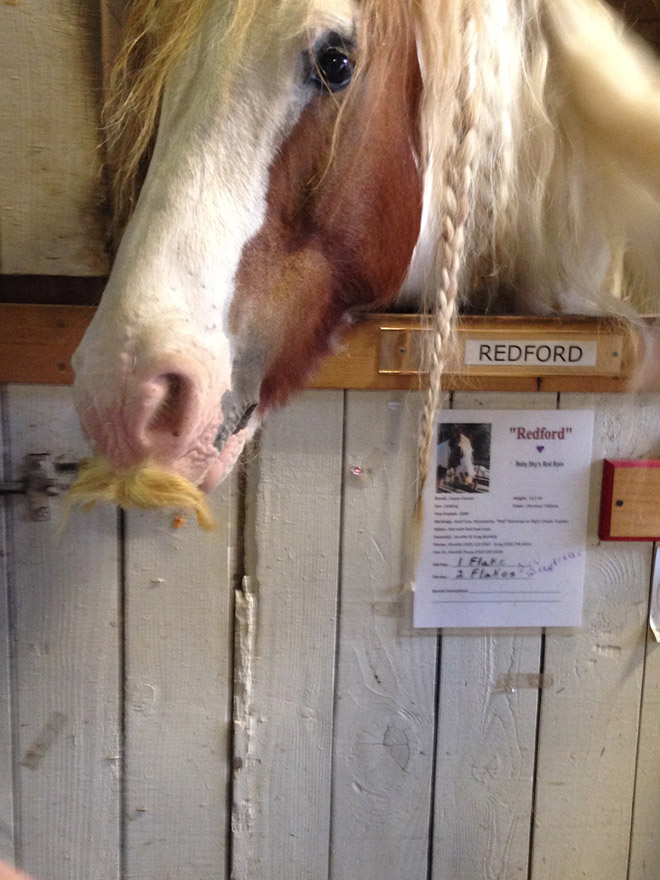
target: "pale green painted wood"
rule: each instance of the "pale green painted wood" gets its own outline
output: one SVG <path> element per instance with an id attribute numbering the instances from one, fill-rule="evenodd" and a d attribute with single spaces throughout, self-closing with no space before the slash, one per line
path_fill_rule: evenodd
<path id="1" fill-rule="evenodd" d="M 564 394 L 561 398 L 561 409 L 595 409 L 592 476 L 589 503 L 588 546 L 583 627 L 575 631 L 549 631 L 546 638 L 545 669 L 555 683 L 542 693 L 538 752 L 532 880 L 581 877 L 615 880 L 627 877 L 648 599 L 651 552 L 650 543 L 599 543 L 597 533 L 603 457 L 644 458 L 658 441 L 658 396 Z"/>
<path id="2" fill-rule="evenodd" d="M 415 395 L 350 391 L 340 392 L 312 392 L 269 419 L 258 448 L 248 452 L 247 567 L 252 592 L 239 594 L 236 649 L 233 856 L 235 880 L 283 880 L 425 877 L 431 802 L 434 810 L 432 880 L 527 880 L 530 832 L 533 880 L 624 880 L 630 856 L 630 880 L 655 880 L 660 864 L 656 814 L 660 653 L 646 639 L 650 545 L 597 544 L 595 533 L 602 456 L 657 456 L 660 397 L 562 396 L 563 406 L 597 409 L 584 629 L 547 633 L 544 671 L 539 632 L 444 632 L 440 664 L 435 790 L 432 775 L 436 633 L 412 630 L 401 555 L 414 491 Z M 74 515 L 62 537 L 49 524 L 26 522 L 22 500 L 11 502 L 8 573 L 18 616 L 13 632 L 0 614 L 0 838 L 3 856 L 11 858 L 11 761 L 18 777 L 15 834 L 26 866 L 40 880 L 118 880 L 120 860 L 119 706 L 122 696 L 117 543 L 113 510 Z M 237 498 L 229 486 L 211 496 L 222 525 L 211 537 L 188 525 L 175 530 L 168 514 L 130 516 L 127 533 L 125 866 L 129 880 L 160 880 L 171 871 L 188 880 L 227 880 L 232 644 L 231 600 L 239 567 L 235 561 Z M 12 469 L 27 451 L 50 451 L 70 459 L 84 452 L 68 390 L 13 387 L 8 396 Z M 458 408 L 553 408 L 555 395 L 454 395 Z M 7 639 L 16 641 L 16 756 L 11 753 Z M 547 674 L 537 731 L 537 693 L 532 689 L 506 691 L 507 676 L 540 672 Z M 535 739 L 539 737 L 535 830 L 530 829 Z"/>
<path id="3" fill-rule="evenodd" d="M 119 876 L 120 755 L 119 751 L 120 623 L 116 510 L 107 507 L 88 514 L 74 512 L 63 530 L 61 499 L 52 500 L 52 522 L 32 522 L 27 517 L 24 499 L 12 500 L 10 557 L 16 614 L 15 628 L 17 707 L 14 723 L 17 745 L 18 800 L 16 804 L 16 825 L 21 865 L 40 880 L 113 880 Z M 31 452 L 49 452 L 57 460 L 76 460 L 87 451 L 80 434 L 70 389 L 12 386 L 9 390 L 9 435 L 12 476 L 16 477 L 24 456 Z"/>
<path id="4" fill-rule="evenodd" d="M 377 877 L 381 880 L 426 880 L 433 766 L 435 681 L 437 644 L 436 633 L 412 631 L 410 573 L 405 567 L 411 544 L 411 527 L 416 488 L 417 437 L 421 395 L 398 392 L 356 392 L 347 393 L 344 470 L 344 506 L 342 524 L 341 592 L 334 742 L 331 861 L 331 880 Z"/>
<path id="5" fill-rule="evenodd" d="M 660 875 L 660 802 L 660 647 L 649 629 L 647 634 L 646 657 L 636 774 L 629 875 L 628 880 L 656 880 Z"/>
<path id="6" fill-rule="evenodd" d="M 507 680 L 540 673 L 541 635 L 539 630 L 484 631 L 444 629 L 442 636 L 439 697 L 432 880 L 479 880 L 527 878 L 538 694 L 534 688 L 509 689 Z M 556 409 L 556 394 L 486 393 L 455 393 L 452 408 L 460 421 L 460 409 Z"/>
<path id="7" fill-rule="evenodd" d="M 229 799 L 233 580 L 235 572 L 236 500 L 232 482 L 227 482 L 210 497 L 218 528 L 213 533 L 203 532 L 189 516 L 183 527 L 175 528 L 173 512 L 133 513 L 127 514 L 126 537 L 125 630 L 126 640 L 126 696 L 125 859 L 127 879 L 146 880 L 174 876 L 179 880 L 223 880 L 226 875 Z"/>
<path id="8" fill-rule="evenodd" d="M 252 682 L 247 700 L 249 716 L 242 720 L 250 732 L 246 754 L 240 756 L 236 793 L 242 800 L 234 805 L 239 821 L 235 828 L 233 876 L 236 880 L 313 880 L 327 876 L 329 859 L 332 732 L 342 470 L 343 392 L 307 392 L 269 419 L 260 438 L 258 457 L 248 456 L 247 552 L 246 567 L 255 597 L 254 620 L 256 647 L 250 672 Z"/>
<path id="9" fill-rule="evenodd" d="M 12 772 L 13 754 L 11 704 L 12 700 L 10 646 L 10 610 L 7 572 L 6 510 L 7 504 L 3 499 L 0 503 L 0 594 L 0 859 L 13 864 L 14 858 L 13 784 Z M 7 449 L 7 440 L 5 436 L 6 416 L 6 389 L 0 386 L 0 474 L 3 480 L 7 478 L 5 464 Z"/>

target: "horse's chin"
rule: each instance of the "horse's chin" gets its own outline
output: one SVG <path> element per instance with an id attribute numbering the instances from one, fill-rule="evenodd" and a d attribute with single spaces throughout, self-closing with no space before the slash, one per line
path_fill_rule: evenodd
<path id="1" fill-rule="evenodd" d="M 246 428 L 229 437 L 222 450 L 217 455 L 204 475 L 198 482 L 200 490 L 207 493 L 213 489 L 229 475 L 237 461 L 249 437 L 253 432 L 250 428 Z"/>
<path id="2" fill-rule="evenodd" d="M 79 478 L 69 491 L 66 501 L 66 511 L 77 505 L 88 511 L 98 503 L 115 504 L 125 509 L 150 509 L 163 508 L 194 513 L 201 527 L 207 529 L 214 528 L 213 515 L 205 495 L 229 475 L 252 431 L 247 427 L 230 437 L 221 451 L 217 451 L 209 467 L 206 462 L 200 466 L 185 460 L 172 463 L 147 460 L 126 466 L 116 465 L 100 454 L 81 463 Z"/>
<path id="3" fill-rule="evenodd" d="M 214 519 L 206 497 L 201 490 L 185 477 L 154 462 L 147 462 L 123 468 L 116 467 L 105 458 L 97 456 L 81 463 L 78 479 L 68 492 L 65 501 L 65 515 L 74 506 L 79 505 L 85 510 L 89 510 L 99 503 L 111 503 L 125 509 L 170 509 L 178 513 L 187 512 L 194 513 L 200 526 L 209 530 L 214 529 Z"/>

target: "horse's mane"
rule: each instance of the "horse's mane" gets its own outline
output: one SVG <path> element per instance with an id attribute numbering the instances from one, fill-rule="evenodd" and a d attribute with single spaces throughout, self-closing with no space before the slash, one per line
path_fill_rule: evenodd
<path id="1" fill-rule="evenodd" d="M 123 40 L 112 71 L 108 97 L 103 113 L 108 174 L 111 192 L 113 238 L 118 239 L 133 211 L 145 172 L 156 131 L 164 86 L 170 72 L 182 58 L 200 28 L 209 0 L 136 0 L 129 4 L 123 31 Z"/>
<path id="2" fill-rule="evenodd" d="M 624 299 L 646 304 L 658 293 L 660 222 L 660 99 L 658 66 L 651 56 L 599 0 L 359 0 L 361 30 L 379 35 L 368 46 L 397 46 L 396 30 L 411 26 L 416 34 L 423 71 L 424 89 L 420 124 L 425 155 L 427 277 L 424 284 L 428 309 L 435 317 L 430 396 L 424 421 L 422 445 L 428 450 L 432 441 L 432 420 L 438 405 L 443 362 L 452 334 L 460 289 L 516 290 L 518 303 L 535 311 L 625 311 Z M 121 229 L 133 208 L 155 131 L 164 83 L 202 27 L 216 26 L 226 49 L 224 63 L 239 69 L 242 49 L 254 20 L 268 2 L 304 30 L 312 0 L 227 0 L 222 23 L 203 22 L 212 0 L 134 0 L 125 39 L 115 70 L 106 130 L 117 227 Z"/>

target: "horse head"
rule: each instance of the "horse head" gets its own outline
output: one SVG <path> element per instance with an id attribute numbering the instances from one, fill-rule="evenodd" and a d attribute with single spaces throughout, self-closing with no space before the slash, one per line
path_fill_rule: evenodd
<path id="1" fill-rule="evenodd" d="M 98 311 L 74 358 L 76 398 L 84 429 L 112 470 L 154 465 L 208 490 L 226 475 L 267 411 L 299 389 L 357 310 L 389 304 L 401 288 L 428 291 L 436 317 L 429 393 L 422 430 L 422 450 L 431 447 L 444 353 L 450 341 L 460 286 L 481 280 L 491 292 L 494 278 L 534 312 L 608 310 L 612 289 L 639 289 L 659 275 L 653 230 L 658 230 L 660 115 L 656 68 L 620 30 L 599 0 L 307 0 L 136 0 L 116 79 L 119 97 L 108 131 L 114 146 L 118 213 L 138 189 L 139 171 L 149 154 L 149 166 Z"/>
<path id="2" fill-rule="evenodd" d="M 209 0 L 196 33 L 167 77 L 153 154 L 139 199 L 122 239 L 100 307 L 74 358 L 76 399 L 84 427 L 100 453 L 121 468 L 151 460 L 209 489 L 225 476 L 265 413 L 300 388 L 357 308 L 389 303 L 400 289 L 418 236 L 422 205 L 418 121 L 421 82 L 413 33 L 405 19 L 381 33 L 367 26 L 354 2 L 306 4 L 305 19 L 293 16 L 293 4 L 254 4 L 247 20 L 226 24 L 226 2 Z"/>

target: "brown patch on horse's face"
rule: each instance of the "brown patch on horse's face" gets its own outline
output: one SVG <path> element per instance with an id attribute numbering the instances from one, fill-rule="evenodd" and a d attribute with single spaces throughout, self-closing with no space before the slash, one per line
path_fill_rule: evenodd
<path id="1" fill-rule="evenodd" d="M 374 57 L 369 66 L 353 84 L 350 96 L 319 95 L 312 100 L 271 166 L 265 224 L 244 249 L 229 314 L 230 329 L 236 340 L 254 342 L 269 355 L 261 388 L 260 412 L 282 402 L 305 382 L 352 311 L 362 307 L 382 307 L 393 299 L 403 282 L 419 232 L 422 202 L 421 178 L 416 159 L 418 148 L 418 117 L 421 82 L 413 36 L 409 35 L 399 54 L 390 53 L 387 60 Z M 338 104 L 350 100 L 338 120 Z"/>

